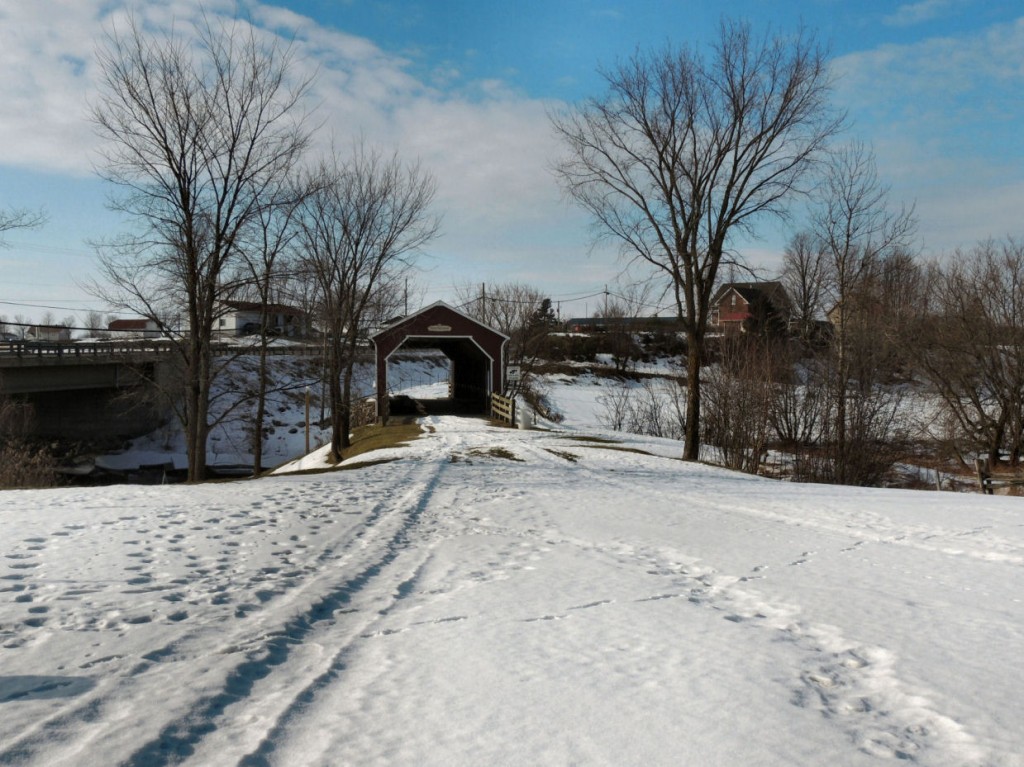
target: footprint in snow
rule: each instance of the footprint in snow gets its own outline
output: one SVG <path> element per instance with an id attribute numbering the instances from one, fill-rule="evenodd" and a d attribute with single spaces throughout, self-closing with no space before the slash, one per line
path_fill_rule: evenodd
<path id="1" fill-rule="evenodd" d="M 569 610 L 578 610 L 587 609 L 605 605 L 610 604 L 615 600 L 607 599 L 570 607 Z"/>

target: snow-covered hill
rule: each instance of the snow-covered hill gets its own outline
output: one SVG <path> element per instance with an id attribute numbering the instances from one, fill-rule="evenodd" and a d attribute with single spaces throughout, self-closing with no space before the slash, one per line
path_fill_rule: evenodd
<path id="1" fill-rule="evenodd" d="M 503 430 L 474 419 L 429 418 L 421 439 L 373 456 L 386 462 L 345 471 L 196 486 L 129 487 L 0 492 L 3 563 L 0 575 L 0 764 L 37 765 L 623 765 L 876 765 L 900 758 L 920 765 L 1022 765 L 1024 693 L 1018 659 L 1024 636 L 1024 511 L 1020 499 L 780 483 L 673 460 L 678 444 L 633 438 L 617 445 L 572 432 Z"/>

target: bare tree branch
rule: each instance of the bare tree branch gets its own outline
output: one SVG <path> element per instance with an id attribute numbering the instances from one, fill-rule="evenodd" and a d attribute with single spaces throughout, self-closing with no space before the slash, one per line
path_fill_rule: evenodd
<path id="1" fill-rule="evenodd" d="M 48 217 L 44 212 L 25 209 L 10 209 L 6 211 L 0 211 L 0 247 L 5 247 L 6 243 L 3 238 L 3 234 L 12 230 L 38 228 L 47 222 Z"/>
<path id="2" fill-rule="evenodd" d="M 436 191 L 436 181 L 417 163 L 403 164 L 395 154 L 388 157 L 359 143 L 348 160 L 335 155 L 323 161 L 309 185 L 317 189 L 302 204 L 300 223 L 306 266 L 317 284 L 319 304 L 326 337 L 328 393 L 332 411 L 331 460 L 341 460 L 342 450 L 350 444 L 352 371 L 359 342 L 365 338 L 368 320 L 381 320 L 394 309 L 388 300 L 398 294 L 392 289 L 424 245 L 437 235 L 440 220 L 428 212 Z"/>
<path id="3" fill-rule="evenodd" d="M 626 259 L 643 261 L 662 275 L 672 290 L 676 311 L 688 334 L 688 415 L 683 457 L 696 460 L 699 448 L 700 370 L 711 300 L 721 262 L 736 231 L 750 231 L 764 215 L 784 216 L 789 198 L 806 190 L 805 179 L 843 120 L 829 106 L 831 83 L 824 51 L 803 31 L 793 36 L 756 38 L 748 24 L 726 21 L 707 57 L 688 49 L 634 55 L 629 61 L 603 73 L 609 92 L 552 119 L 569 153 L 554 169 L 568 195 L 592 215 L 597 236 L 618 242 Z"/>
<path id="4" fill-rule="evenodd" d="M 216 324 L 234 285 L 224 280 L 263 209 L 275 204 L 274 189 L 296 164 L 310 139 L 301 105 L 310 81 L 289 82 L 293 65 L 291 48 L 265 43 L 241 23 L 216 24 L 208 18 L 195 27 L 192 40 L 172 33 L 162 36 L 149 35 L 133 17 L 125 31 L 111 30 L 98 54 L 102 88 L 91 113 L 98 133 L 106 142 L 100 174 L 119 191 L 111 205 L 137 223 L 137 229 L 100 248 L 100 266 L 105 282 L 92 285 L 93 292 L 114 306 L 153 319 L 178 350 L 185 372 L 185 419 L 190 480 L 204 477 L 212 382 L 216 374 L 211 350 Z"/>

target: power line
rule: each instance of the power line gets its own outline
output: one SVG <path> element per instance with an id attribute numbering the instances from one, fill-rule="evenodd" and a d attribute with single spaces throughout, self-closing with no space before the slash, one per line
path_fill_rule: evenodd
<path id="1" fill-rule="evenodd" d="M 0 300 L 0 305 L 28 308 L 75 312 L 87 312 L 94 311 L 101 314 L 117 314 L 119 313 L 107 310 L 90 309 L 81 307 L 76 308 L 72 307 L 45 304 L 27 303 Z M 68 302 L 83 301 L 87 299 L 65 299 Z"/>

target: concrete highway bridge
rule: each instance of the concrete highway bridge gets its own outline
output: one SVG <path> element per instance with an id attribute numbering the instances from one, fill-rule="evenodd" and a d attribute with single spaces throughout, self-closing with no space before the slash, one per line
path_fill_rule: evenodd
<path id="1" fill-rule="evenodd" d="M 169 379 L 178 352 L 170 342 L 157 340 L 140 341 L 59 343 L 15 341 L 0 343 L 0 396 L 31 405 L 33 412 L 32 432 L 37 436 L 82 439 L 137 436 L 157 428 L 165 416 L 153 395 L 154 384 Z M 288 345 L 270 347 L 271 354 L 320 355 L 321 346 Z M 214 352 L 219 355 L 254 354 L 256 347 L 217 344 Z"/>

